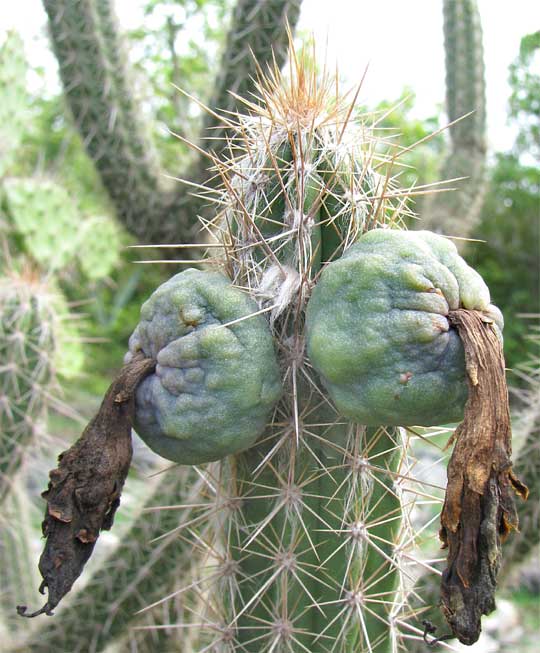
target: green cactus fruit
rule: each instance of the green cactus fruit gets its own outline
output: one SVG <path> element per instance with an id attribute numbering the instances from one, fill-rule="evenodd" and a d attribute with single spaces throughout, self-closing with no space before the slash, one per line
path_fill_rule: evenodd
<path id="1" fill-rule="evenodd" d="M 50 270 L 56 270 L 66 266 L 73 260 L 80 243 L 80 217 L 76 206 L 66 190 L 51 181 L 20 178 L 5 179 L 3 190 L 6 213 L 14 231 L 22 237 L 26 253 L 42 266 Z"/>
<path id="2" fill-rule="evenodd" d="M 263 431 L 271 410 L 281 394 L 280 376 L 271 335 L 263 316 L 257 314 L 257 305 L 220 274 L 189 269 L 175 276 L 157 289 L 141 309 L 141 320 L 131 337 L 127 359 L 139 351 L 157 360 L 156 372 L 143 381 L 138 389 L 135 425 L 136 431 L 154 451 L 168 459 L 185 464 L 197 464 L 218 459 L 249 447 Z"/>
<path id="3" fill-rule="evenodd" d="M 310 300 L 307 313 L 307 349 L 312 363 L 341 413 L 362 424 L 413 425 L 434 425 L 457 421 L 462 418 L 467 395 L 464 353 L 457 331 L 451 328 L 447 319 L 448 313 L 460 307 L 482 311 L 502 330 L 502 315 L 490 302 L 489 290 L 479 275 L 465 263 L 449 240 L 428 232 L 406 232 L 387 229 L 378 229 L 367 233 L 338 260 L 326 266 Z"/>
<path id="4" fill-rule="evenodd" d="M 80 246 L 78 250 L 78 259 L 81 270 L 88 279 L 98 279 L 108 276 L 119 260 L 120 240 L 119 231 L 113 220 L 105 216 L 96 216 L 84 220 L 80 225 Z"/>
<path id="5" fill-rule="evenodd" d="M 14 32 L 8 32 L 0 48 L 0 95 L 2 99 L 0 106 L 0 177 L 4 176 L 12 163 L 24 133 L 30 104 L 26 88 L 26 77 L 28 68 L 25 57 L 23 42 L 20 36 Z"/>

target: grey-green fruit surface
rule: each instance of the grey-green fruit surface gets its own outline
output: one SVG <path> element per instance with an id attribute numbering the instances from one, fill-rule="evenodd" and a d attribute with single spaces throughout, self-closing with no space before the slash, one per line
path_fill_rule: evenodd
<path id="1" fill-rule="evenodd" d="M 461 258 L 452 242 L 431 232 L 407 232 L 388 229 L 377 229 L 367 233 L 338 260 L 327 265 L 313 291 L 307 310 L 307 349 L 310 359 L 340 412 L 355 421 L 369 425 L 435 425 L 461 420 L 468 393 L 463 346 L 456 330 L 451 327 L 447 318 L 449 312 L 459 307 L 483 311 L 499 333 L 502 328 L 502 315 L 490 302 L 490 293 L 482 278 Z"/>
<path id="2" fill-rule="evenodd" d="M 263 316 L 254 314 L 258 309 L 257 304 L 218 273 L 189 269 L 175 276 L 157 289 L 141 309 L 141 320 L 130 339 L 127 361 L 138 351 L 157 360 L 156 371 L 139 386 L 136 398 L 135 430 L 154 451 L 166 458 L 184 464 L 197 464 L 215 460 L 248 448 L 263 431 L 272 410 L 281 393 L 280 375 L 270 330 Z"/>

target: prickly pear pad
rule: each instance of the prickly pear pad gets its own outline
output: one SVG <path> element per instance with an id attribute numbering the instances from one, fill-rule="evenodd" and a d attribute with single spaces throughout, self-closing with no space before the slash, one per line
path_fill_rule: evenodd
<path id="1" fill-rule="evenodd" d="M 447 318 L 450 311 L 465 308 L 485 312 L 502 330 L 502 315 L 490 302 L 489 290 L 479 275 L 466 264 L 451 241 L 430 232 L 412 232 L 378 229 L 367 233 L 338 260 L 326 266 L 309 302 L 307 313 L 307 348 L 312 363 L 341 413 L 363 424 L 414 425 L 426 426 L 462 420 L 467 393 L 463 346 L 456 330 L 451 327 Z"/>
<path id="2" fill-rule="evenodd" d="M 141 309 L 141 321 L 130 338 L 128 359 L 139 351 L 157 361 L 156 372 L 142 382 L 137 391 L 135 423 L 136 431 L 154 451 L 168 459 L 185 464 L 196 464 L 216 460 L 249 447 L 261 433 L 281 392 L 281 383 L 271 335 L 265 319 L 260 315 L 249 317 L 258 310 L 257 305 L 220 274 L 189 269 L 175 276 L 156 290 Z"/>

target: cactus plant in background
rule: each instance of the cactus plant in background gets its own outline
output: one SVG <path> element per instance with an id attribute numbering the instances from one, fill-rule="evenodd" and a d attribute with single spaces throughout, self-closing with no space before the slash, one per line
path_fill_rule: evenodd
<path id="1" fill-rule="evenodd" d="M 372 651 L 378 653 L 396 650 L 407 628 L 402 615 L 407 602 L 406 578 L 415 537 L 408 517 L 411 507 L 405 430 L 376 424 L 430 424 L 466 413 L 451 463 L 452 482 L 443 515 L 443 538 L 450 547 L 449 569 L 442 593 L 449 622 L 461 640 L 471 643 L 478 637 L 481 613 L 492 609 L 492 587 L 484 582 L 485 565 L 497 565 L 500 531 L 516 525 L 509 485 L 516 482 L 510 471 L 508 431 L 492 447 L 494 476 L 485 487 L 474 459 L 462 461 L 479 429 L 469 424 L 479 409 L 486 429 L 492 426 L 474 387 L 485 391 L 486 369 L 475 377 L 471 334 L 500 353 L 500 343 L 486 285 L 459 257 L 454 246 L 437 235 L 399 233 L 400 224 L 407 211 L 407 193 L 397 187 L 390 174 L 394 153 L 380 154 L 380 143 L 367 126 L 350 123 L 354 101 L 340 99 L 332 79 L 324 73 L 320 81 L 303 56 L 293 53 L 289 80 L 283 79 L 277 67 L 259 80 L 257 103 L 246 102 L 249 113 L 228 121 L 238 135 L 227 161 L 213 160 L 224 182 L 216 200 L 221 209 L 214 226 L 223 254 L 208 261 L 222 273 L 186 271 L 160 287 L 143 308 L 141 322 L 132 338 L 126 366 L 111 388 L 89 430 L 104 426 L 110 397 L 129 402 L 134 385 L 124 392 L 118 382 L 146 360 L 145 379 L 137 381 L 136 402 L 128 417 L 151 446 L 174 461 L 190 464 L 221 458 L 201 472 L 205 487 L 201 500 L 210 519 L 196 519 L 178 529 L 202 562 L 194 579 L 183 589 L 189 605 L 202 597 L 196 623 L 200 647 L 225 651 Z M 71 553 L 52 568 L 49 561 L 58 547 L 56 505 L 70 512 L 70 460 L 85 444 L 86 432 L 51 475 L 45 531 L 53 534 L 39 564 L 50 596 L 40 612 L 49 613 L 73 584 Z M 100 530 L 85 503 L 66 542 L 85 562 Z M 479 533 L 489 533 L 488 546 L 466 527 L 469 511 L 476 518 L 474 501 L 486 502 L 490 517 L 479 521 Z M 375 374 L 374 401 L 358 406 L 346 397 L 371 380 Z M 424 389 L 435 380 L 454 398 L 449 414 L 439 398 Z M 272 336 L 281 371 L 282 398 L 269 342 Z M 397 364 L 375 373 L 376 353 Z M 460 472 L 466 504 L 454 495 Z M 479 549 L 471 549 L 463 533 L 479 539 Z M 503 367 L 486 368 L 499 384 Z M 453 576 L 468 561 L 461 587 Z M 464 327 L 467 316 L 479 324 L 474 332 Z M 236 440 L 229 426 L 232 415 L 238 419 Z M 273 418 L 263 434 L 260 429 L 270 410 Z M 471 596 L 483 596 L 469 615 Z M 97 530 L 88 539 L 84 518 Z M 490 494 L 491 485 L 498 488 L 502 504 Z M 465 608 L 455 606 L 461 592 Z M 458 325 L 460 339 L 449 328 Z M 105 513 L 104 528 L 113 520 Z M 403 347 L 413 352 L 403 359 Z"/>
<path id="2" fill-rule="evenodd" d="M 144 121 L 132 91 L 131 72 L 128 67 L 111 0 L 44 0 L 53 48 L 59 62 L 61 75 L 71 113 L 80 131 L 88 153 L 95 163 L 105 187 L 117 210 L 117 217 L 140 241 L 158 243 L 175 241 L 190 242 L 197 226 L 197 214 L 202 213 L 206 200 L 188 195 L 183 187 L 179 189 L 166 180 L 159 166 L 159 157 L 150 136 L 150 128 Z M 251 79 L 256 75 L 253 53 L 262 66 L 274 57 L 280 66 L 283 62 L 286 52 L 285 24 L 296 25 L 301 0 L 239 0 L 234 11 L 211 105 L 222 110 L 233 109 L 236 102 L 229 89 L 245 95 L 252 86 Z M 183 176 L 198 184 L 209 175 L 204 166 L 204 158 L 194 160 L 192 168 Z M 222 124 L 210 114 L 204 125 L 207 130 Z M 212 130 L 215 139 L 222 136 Z"/>
<path id="3" fill-rule="evenodd" d="M 120 241 L 118 229 L 112 220 L 106 216 L 83 218 L 77 205 L 65 188 L 48 179 L 10 177 L 4 180 L 0 189 L 2 195 L 7 234 L 17 241 L 15 247 L 24 253 L 49 274 L 58 272 L 70 266 L 77 260 L 83 274 L 90 280 L 103 278 L 109 275 L 119 260 Z"/>
<path id="4" fill-rule="evenodd" d="M 453 236 L 468 237 L 478 221 L 486 189 L 486 156 L 487 152 L 485 78 L 481 22 L 476 0 L 443 0 L 445 61 L 446 65 L 446 110 L 449 122 L 454 123 L 449 127 L 450 141 L 450 150 L 442 166 L 440 174 L 441 179 L 466 178 L 459 182 L 458 192 L 433 195 L 427 198 L 421 207 L 422 227 Z"/>
<path id="5" fill-rule="evenodd" d="M 0 604 L 5 611 L 6 625 L 10 631 L 21 626 L 15 623 L 12 608 L 14 596 L 21 600 L 35 584 L 36 579 L 32 570 L 31 530 L 36 517 L 35 507 L 25 494 L 25 465 L 30 455 L 36 457 L 39 447 L 44 445 L 46 440 L 46 421 L 49 408 L 60 407 L 58 379 L 59 346 L 62 348 L 64 308 L 63 299 L 54 288 L 43 280 L 38 272 L 29 265 L 19 270 L 11 259 L 0 233 L 1 253 L 11 267 L 0 279 L 0 502 L 2 509 L 0 519 L 0 566 L 3 580 L 0 592 Z"/>
<path id="6" fill-rule="evenodd" d="M 54 362 L 58 329 L 58 314 L 55 308 L 54 293 L 31 269 L 4 277 L 0 281 L 0 311 L 2 318 L 0 329 L 0 354 L 2 362 L 0 428 L 0 500 L 5 497 L 15 473 L 20 467 L 27 443 L 34 439 L 43 427 L 45 409 L 52 401 L 55 383 L 55 369 Z"/>
<path id="7" fill-rule="evenodd" d="M 2 185 L 2 191 L 6 215 L 12 224 L 12 228 L 22 239 L 21 248 L 29 254 L 42 268 L 54 271 L 69 264 L 78 248 L 80 226 L 77 207 L 65 189 L 49 181 L 30 178 L 7 178 Z"/>

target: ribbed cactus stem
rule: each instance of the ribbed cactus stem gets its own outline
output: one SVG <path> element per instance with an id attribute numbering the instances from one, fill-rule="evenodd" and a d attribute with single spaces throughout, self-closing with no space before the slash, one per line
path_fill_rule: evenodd
<path id="1" fill-rule="evenodd" d="M 9 491 L 13 478 L 21 466 L 29 443 L 41 433 L 46 409 L 54 392 L 54 369 L 55 331 L 58 319 L 54 304 L 54 294 L 31 271 L 21 274 L 9 274 L 0 280 L 0 357 L 2 361 L 0 380 L 0 503 Z"/>
<path id="2" fill-rule="evenodd" d="M 151 135 L 151 125 L 147 124 L 133 91 L 132 75 L 110 0 L 43 0 L 49 19 L 49 28 L 53 49 L 60 65 L 60 73 L 70 109 L 87 151 L 94 162 L 122 222 L 136 237 L 147 242 L 192 242 L 197 228 L 197 217 L 205 203 L 202 199 L 187 194 L 184 187 L 175 186 L 164 176 Z M 226 96 L 226 88 L 236 87 L 244 94 L 256 72 L 255 63 L 249 51 L 251 46 L 263 63 L 275 57 L 279 65 L 283 63 L 286 52 L 283 36 L 278 37 L 288 20 L 293 26 L 298 16 L 299 0 L 242 0 L 234 14 L 228 41 L 232 51 L 225 50 L 215 100 L 224 108 L 231 108 L 232 96 Z M 200 184 L 208 165 L 202 156 L 184 176 Z M 214 126 L 211 119 L 205 126 Z"/>
<path id="3" fill-rule="evenodd" d="M 529 557 L 540 541 L 540 506 L 537 499 L 540 486 L 540 404 L 538 400 L 540 389 L 540 362 L 537 354 L 517 368 L 518 374 L 526 383 L 526 387 L 516 392 L 522 405 L 521 410 L 516 411 L 515 430 L 519 447 L 514 465 L 515 469 L 531 492 L 531 498 L 527 501 L 518 504 L 520 530 L 508 545 L 509 551 L 502 569 L 501 579 L 502 583 L 510 574 L 514 570 Z M 530 338 L 540 345 L 540 338 L 533 332 Z"/>
<path id="4" fill-rule="evenodd" d="M 49 17 L 49 27 L 53 48 L 59 62 L 61 75 L 70 109 L 90 156 L 95 162 L 104 184 L 128 229 L 138 230 L 136 225 L 140 223 L 139 236 L 143 234 L 150 216 L 162 211 L 167 200 L 164 194 L 163 181 L 160 177 L 157 152 L 150 137 L 148 126 L 142 121 L 140 109 L 130 90 L 132 86 L 122 53 L 117 50 L 120 46 L 114 21 L 112 3 L 92 0 L 77 0 L 73 2 L 60 2 L 45 0 L 44 5 Z"/>
<path id="5" fill-rule="evenodd" d="M 35 513 L 35 506 L 29 502 L 23 476 L 12 480 L 10 486 L 10 491 L 3 502 L 0 520 L 0 568 L 2 572 L 2 585 L 0 589 L 0 606 L 1 610 L 0 625 L 0 634 L 5 628 L 4 641 L 8 640 L 15 633 L 20 633 L 24 628 L 14 609 L 14 605 L 27 600 L 32 596 L 37 601 L 39 596 L 37 589 L 39 585 L 37 570 L 34 561 L 34 534 L 33 525 L 37 517 Z"/>
<path id="6" fill-rule="evenodd" d="M 0 178 L 7 174 L 16 154 L 19 145 L 24 133 L 30 102 L 26 87 L 26 78 L 28 67 L 25 57 L 23 40 L 16 32 L 8 32 L 2 42 L 0 36 L 0 93 L 3 99 L 0 108 Z"/>
<path id="7" fill-rule="evenodd" d="M 400 500 L 394 488 L 396 467 L 399 463 L 399 444 L 383 429 L 369 432 L 349 424 L 323 425 L 336 418 L 328 409 L 312 411 L 302 430 L 300 446 L 296 447 L 294 433 L 285 445 L 280 468 L 260 470 L 268 453 L 268 446 L 252 451 L 236 461 L 234 483 L 238 493 L 235 498 L 242 507 L 233 521 L 242 536 L 229 542 L 241 581 L 231 591 L 239 651 L 270 650 L 273 641 L 292 650 L 327 651 L 330 643 L 345 651 L 368 650 L 382 653 L 390 650 L 390 616 L 398 582 L 393 543 L 398 540 L 401 518 Z M 272 488 L 270 497 L 265 496 L 264 488 Z"/>
<path id="8" fill-rule="evenodd" d="M 227 652 L 286 651 L 329 651 L 385 653 L 395 649 L 399 631 L 395 621 L 402 563 L 398 546 L 404 534 L 399 470 L 405 455 L 400 429 L 369 428 L 350 423 L 336 412 L 306 355 L 305 314 L 310 294 L 324 264 L 338 256 L 367 229 L 391 223 L 399 227 L 404 201 L 391 180 L 374 171 L 385 163 L 367 129 L 349 124 L 350 104 L 335 98 L 335 85 L 328 77 L 319 80 L 302 55 L 293 54 L 291 80 L 284 80 L 276 68 L 258 85 L 258 95 L 247 116 L 238 115 L 237 131 L 243 152 L 219 169 L 224 183 L 216 229 L 225 249 L 223 267 L 235 285 L 245 289 L 267 314 L 281 364 L 284 391 L 267 431 L 256 446 L 210 467 L 216 517 L 208 531 L 198 532 L 192 543 L 205 554 L 217 577 L 205 596 L 201 641 L 211 650 Z M 205 583 L 204 570 L 198 583 Z"/>
<path id="9" fill-rule="evenodd" d="M 487 144 L 486 137 L 486 109 L 484 61 L 481 22 L 476 0 L 443 0 L 444 20 L 444 39 L 446 74 L 446 109 L 449 122 L 459 121 L 449 128 L 450 150 L 440 172 L 441 179 L 467 178 L 459 182 L 456 191 L 430 196 L 423 206 L 421 228 L 429 229 L 452 236 L 467 237 L 477 223 L 486 189 L 485 169 Z M 474 112 L 462 120 L 461 118 L 470 112 Z"/>

